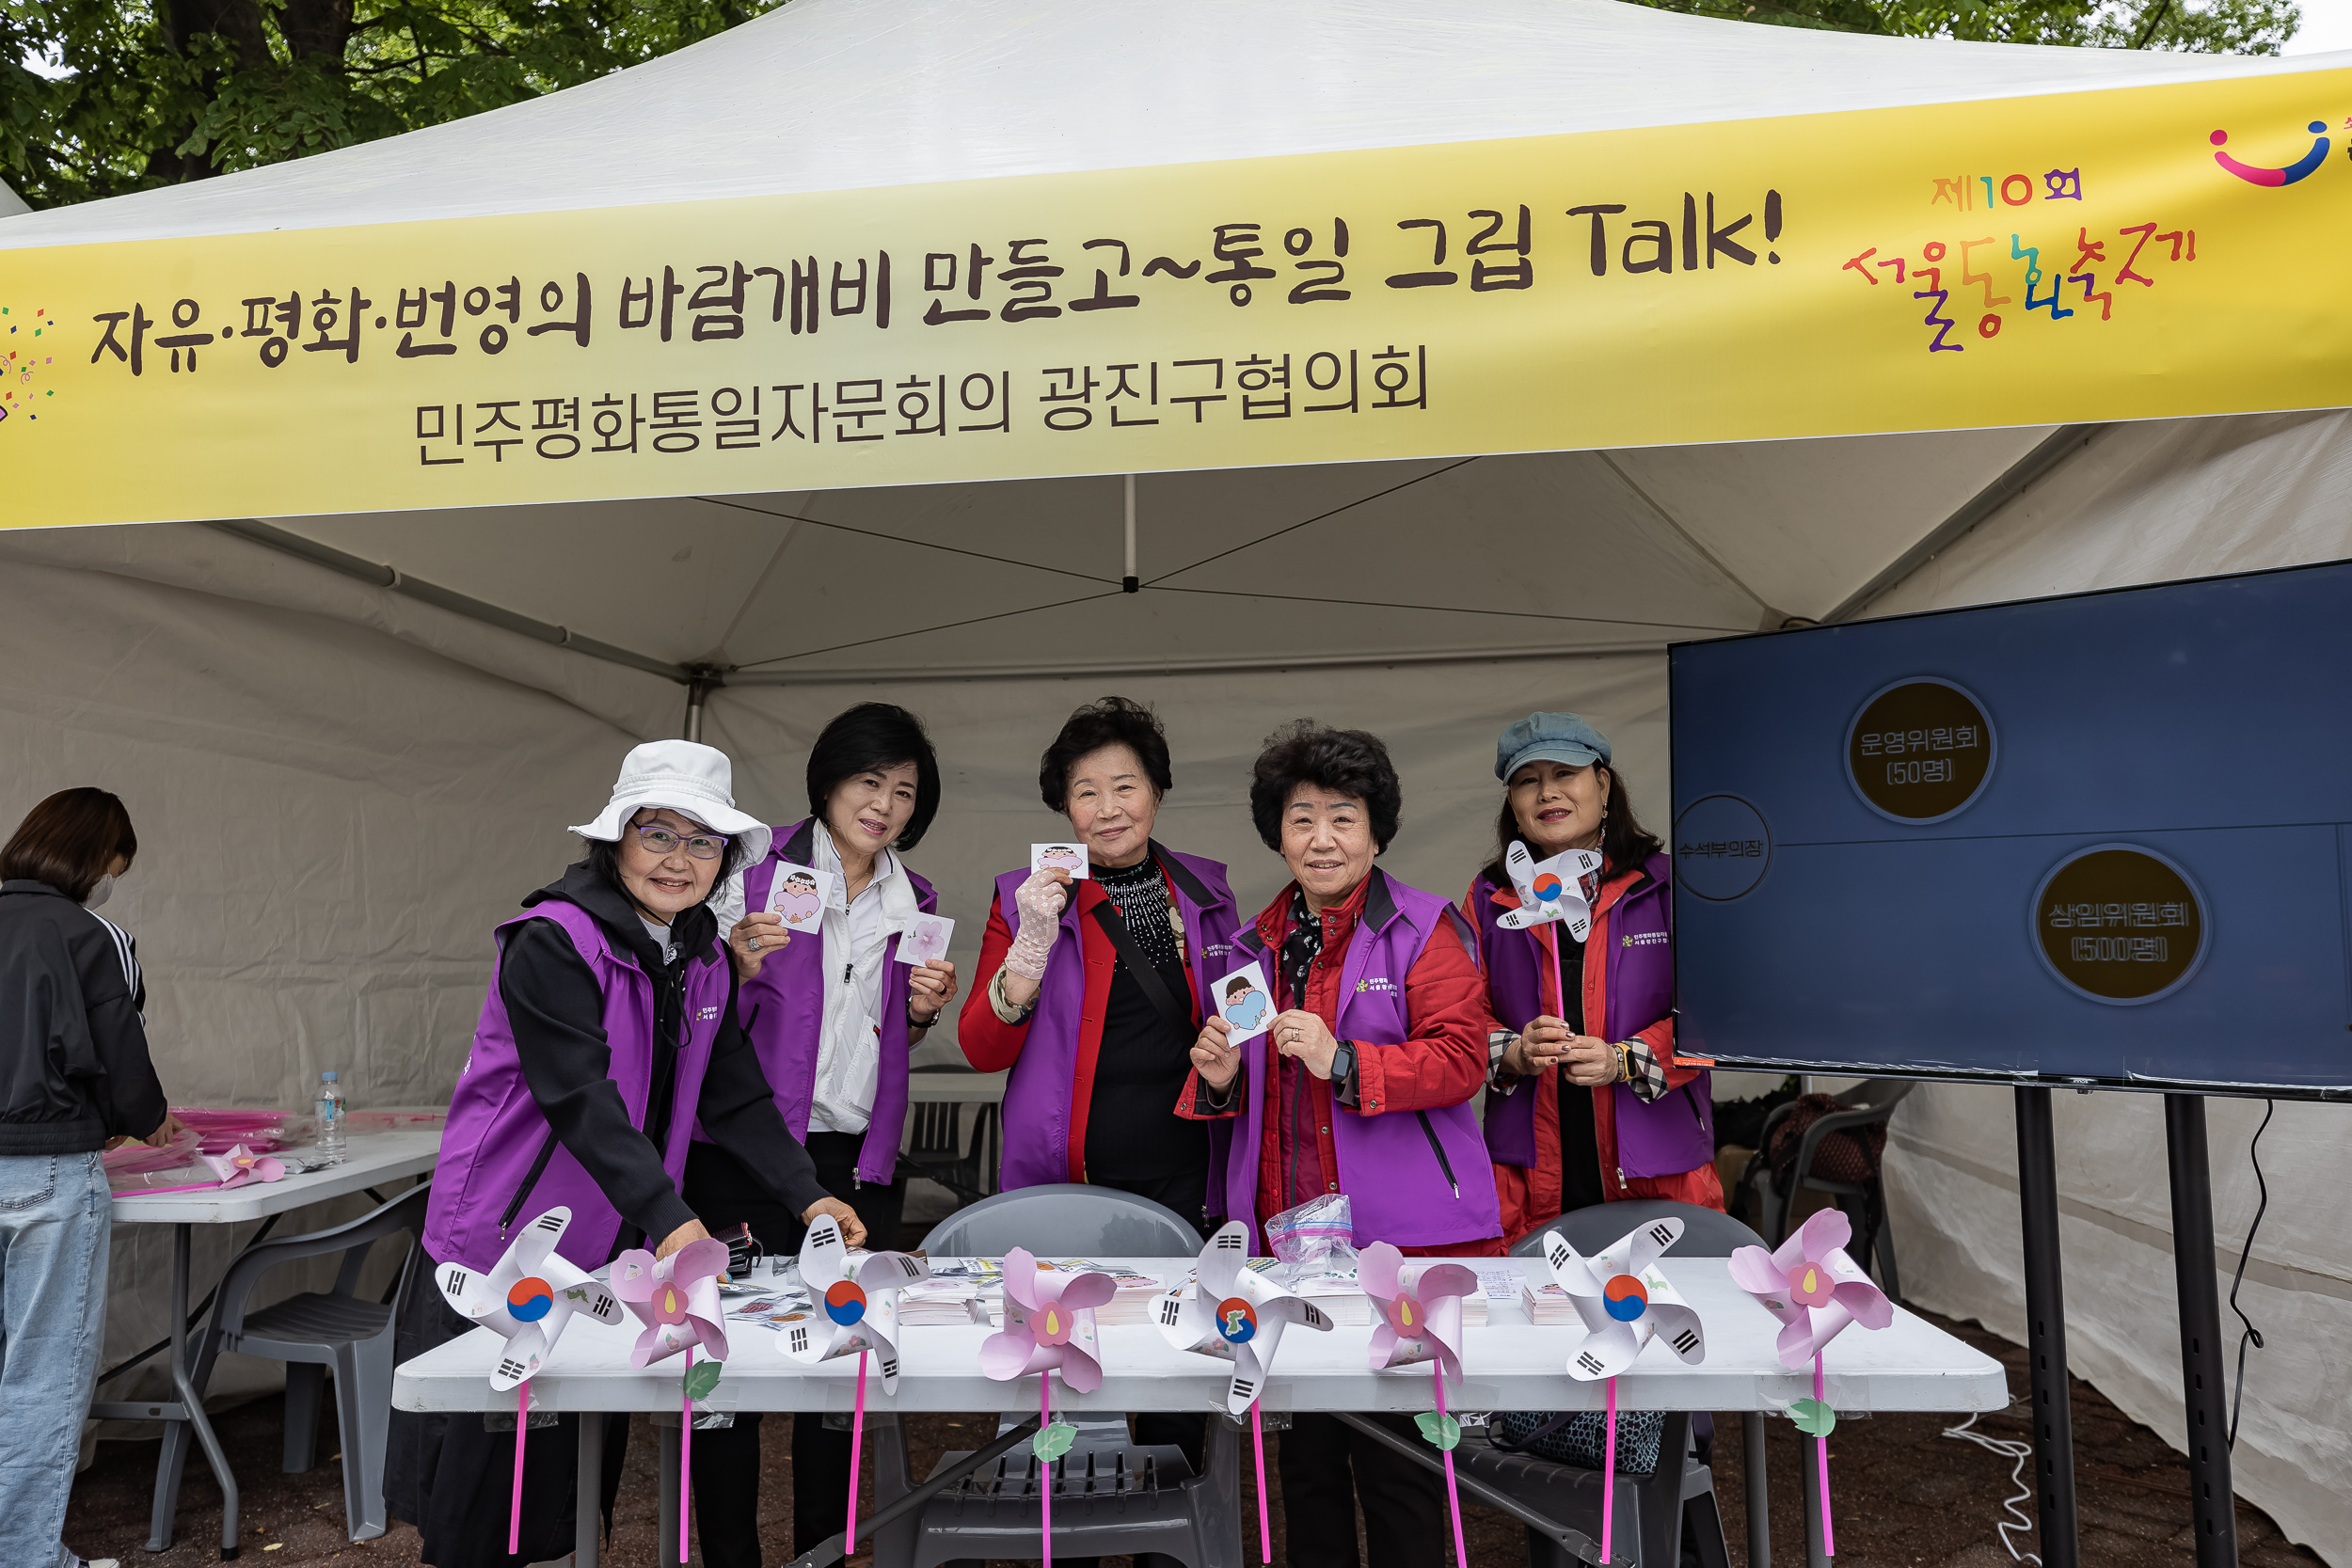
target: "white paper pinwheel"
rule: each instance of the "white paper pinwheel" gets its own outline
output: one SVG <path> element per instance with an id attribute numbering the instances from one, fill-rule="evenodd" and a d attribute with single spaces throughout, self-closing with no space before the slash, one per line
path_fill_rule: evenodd
<path id="1" fill-rule="evenodd" d="M 1004 1329 L 984 1340 L 978 1355 L 982 1371 L 993 1380 L 1009 1381 L 1058 1369 L 1067 1386 L 1083 1394 L 1101 1386 L 1102 1370 L 1094 1309 L 1112 1301 L 1117 1290 L 1112 1276 L 1095 1270 L 1074 1275 L 1041 1270 L 1032 1253 L 1015 1246 L 1008 1251 L 1004 1262 Z"/>
<path id="2" fill-rule="evenodd" d="M 729 1354 L 719 1280 L 729 1263 L 726 1243 L 706 1236 L 658 1260 L 648 1250 L 633 1249 L 621 1253 L 611 1268 L 612 1291 L 644 1327 L 631 1353 L 631 1365 L 641 1368 L 695 1346 L 708 1358 L 723 1362 Z"/>
<path id="3" fill-rule="evenodd" d="M 1456 1263 L 1406 1264 L 1398 1249 L 1387 1243 L 1375 1243 L 1359 1254 L 1358 1282 L 1382 1316 L 1370 1339 L 1368 1358 L 1372 1370 L 1388 1370 L 1437 1359 L 1445 1377 L 1458 1385 L 1462 1379 L 1462 1299 L 1480 1291 L 1479 1279 L 1471 1269 Z"/>
<path id="4" fill-rule="evenodd" d="M 1784 1326 L 1775 1345 L 1783 1365 L 1802 1371 L 1829 1341 L 1853 1323 L 1877 1330 L 1891 1323 L 1893 1307 L 1883 1291 L 1843 1249 L 1851 1237 L 1849 1217 L 1836 1208 L 1824 1208 L 1812 1215 L 1772 1253 L 1756 1245 L 1734 1250 L 1729 1260 L 1730 1277 L 1781 1321 Z"/>
<path id="5" fill-rule="evenodd" d="M 557 1206 L 530 1222 L 486 1275 L 453 1262 L 437 1271 L 437 1284 L 454 1311 L 505 1337 L 507 1345 L 491 1376 L 494 1390 L 514 1390 L 541 1369 L 572 1315 L 578 1311 L 614 1326 L 623 1321 L 622 1306 L 608 1287 L 554 1252 L 572 1217 L 568 1208 Z"/>
<path id="6" fill-rule="evenodd" d="M 215 1174 L 222 1188 L 232 1188 L 252 1182 L 270 1183 L 281 1180 L 287 1173 L 283 1163 L 272 1157 L 256 1154 L 241 1142 L 222 1155 L 199 1154 L 198 1158 Z"/>
<path id="7" fill-rule="evenodd" d="M 1238 1220 L 1216 1231 L 1200 1254 L 1194 1280 L 1162 1294 L 1155 1318 L 1165 1338 L 1178 1349 L 1233 1361 L 1235 1369 L 1228 1392 L 1229 1411 L 1237 1418 L 1247 1413 L 1263 1389 L 1285 1327 L 1294 1322 L 1327 1333 L 1333 1325 L 1329 1318 L 1279 1283 L 1248 1267 L 1249 1228 Z"/>
<path id="8" fill-rule="evenodd" d="M 1682 1236 L 1683 1222 L 1668 1217 L 1650 1221 L 1617 1241 L 1596 1259 L 1582 1258 L 1556 1232 L 1547 1232 L 1542 1245 L 1557 1284 L 1570 1296 L 1585 1326 L 1586 1337 L 1566 1366 L 1571 1375 L 1586 1381 L 1613 1379 L 1629 1370 L 1652 1338 L 1661 1338 L 1685 1363 L 1697 1364 L 1705 1359 L 1704 1329 L 1697 1313 L 1683 1301 L 1654 1264 L 1658 1257 Z"/>
<path id="9" fill-rule="evenodd" d="M 1538 863 L 1523 843 L 1514 842 L 1503 861 L 1520 899 L 1520 908 L 1500 915 L 1497 925 L 1507 929 L 1523 929 L 1554 922 L 1565 922 L 1574 942 L 1582 942 L 1590 933 L 1593 903 L 1603 856 L 1591 850 L 1569 849 Z"/>
<path id="10" fill-rule="evenodd" d="M 885 1391 L 895 1394 L 898 1370 L 898 1291 L 929 1275 L 927 1263 L 899 1251 L 874 1252 L 852 1259 L 834 1217 L 820 1214 L 804 1236 L 799 1259 L 800 1277 L 815 1309 L 815 1319 L 790 1324 L 779 1347 L 794 1361 L 811 1365 L 868 1350 L 876 1352 Z"/>

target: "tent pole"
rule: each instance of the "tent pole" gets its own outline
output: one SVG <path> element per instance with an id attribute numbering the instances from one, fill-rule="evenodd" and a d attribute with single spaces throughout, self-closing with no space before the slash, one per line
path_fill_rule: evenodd
<path id="1" fill-rule="evenodd" d="M 2191 1094 L 2166 1094 L 2165 1104 L 2185 1409 L 2185 1439 L 2189 1465 L 2197 1568 L 2235 1568 L 2238 1560 L 2226 1395 L 2212 1210 L 2204 1098 Z"/>
<path id="2" fill-rule="evenodd" d="M 681 737 L 690 742 L 700 743 L 703 739 L 704 720 L 707 695 L 716 682 L 707 671 L 698 670 L 687 685 L 687 698 Z"/>
<path id="3" fill-rule="evenodd" d="M 1131 473 L 1124 476 L 1124 569 L 1121 581 L 1122 593 L 1138 594 L 1140 586 L 1137 564 L 1136 520 L 1136 476 Z"/>

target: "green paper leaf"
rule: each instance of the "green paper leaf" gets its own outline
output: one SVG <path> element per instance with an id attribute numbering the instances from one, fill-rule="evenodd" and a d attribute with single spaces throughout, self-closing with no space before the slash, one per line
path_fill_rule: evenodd
<path id="1" fill-rule="evenodd" d="M 1836 1424 L 1836 1413 L 1823 1402 L 1808 1398 L 1794 1402 L 1788 1409 L 1788 1415 L 1800 1431 L 1810 1436 L 1824 1438 L 1831 1434 Z"/>
<path id="2" fill-rule="evenodd" d="M 715 1360 L 704 1360 L 696 1363 L 686 1375 L 684 1381 L 686 1396 L 692 1401 L 702 1401 L 709 1396 L 721 1381 L 723 1363 Z"/>
<path id="3" fill-rule="evenodd" d="M 1443 1450 L 1451 1450 L 1456 1447 L 1461 1438 L 1461 1426 L 1456 1418 L 1449 1415 L 1442 1416 L 1433 1412 L 1426 1412 L 1416 1415 L 1416 1422 L 1425 1441 Z"/>
<path id="4" fill-rule="evenodd" d="M 1049 1463 L 1068 1453 L 1073 1445 L 1076 1430 L 1073 1424 L 1057 1421 L 1039 1431 L 1032 1438 L 1032 1449 L 1041 1461 Z"/>

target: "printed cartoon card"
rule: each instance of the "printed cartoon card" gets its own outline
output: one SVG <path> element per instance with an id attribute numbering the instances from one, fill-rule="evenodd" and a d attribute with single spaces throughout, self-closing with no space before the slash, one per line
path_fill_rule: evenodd
<path id="1" fill-rule="evenodd" d="M 1266 1032 L 1277 1011 L 1260 962 L 1255 961 L 1218 979 L 1213 992 L 1219 1014 L 1232 1026 L 1228 1042 L 1235 1044 Z"/>
<path id="2" fill-rule="evenodd" d="M 1084 879 L 1089 877 L 1089 860 L 1084 845 L 1075 843 L 1033 844 L 1030 865 L 1033 873 L 1041 869 L 1057 868 L 1065 871 L 1074 879 Z"/>
<path id="3" fill-rule="evenodd" d="M 946 958 L 955 924 L 953 919 L 933 915 L 919 914 L 915 916 L 908 929 L 899 937 L 895 955 L 898 961 L 911 965 L 920 965 L 930 960 Z"/>
<path id="4" fill-rule="evenodd" d="M 844 908 L 837 876 L 820 869 L 786 863 L 779 865 L 770 892 L 769 911 L 779 915 L 789 931 L 812 931 L 820 928 L 822 911 L 827 908 Z"/>

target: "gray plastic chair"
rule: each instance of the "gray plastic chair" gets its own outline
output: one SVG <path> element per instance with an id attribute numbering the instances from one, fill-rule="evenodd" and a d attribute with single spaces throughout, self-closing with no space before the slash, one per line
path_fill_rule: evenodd
<path id="1" fill-rule="evenodd" d="M 323 1231 L 262 1243 L 241 1253 L 222 1279 L 191 1377 L 200 1396 L 219 1354 L 235 1352 L 287 1363 L 282 1467 L 286 1473 L 308 1472 L 314 1463 L 318 1418 L 326 1376 L 333 1370 L 342 1457 L 347 1534 L 355 1542 L 382 1536 L 388 1528 L 383 1489 L 394 1362 L 394 1306 L 414 1272 L 430 1185 L 423 1181 L 353 1222 Z M 344 1256 L 332 1291 L 300 1293 L 249 1314 L 245 1307 L 261 1277 L 280 1265 L 338 1251 Z M 358 1297 L 358 1280 L 375 1242 L 402 1230 L 413 1238 L 389 1302 Z M 175 1506 L 188 1443 L 185 1423 L 167 1423 L 166 1441 L 171 1499 Z"/>
<path id="2" fill-rule="evenodd" d="M 1727 1548 L 1709 1466 L 1694 1450 L 1691 1412 L 1664 1412 L 1658 1469 L 1651 1476 L 1615 1478 L 1613 1550 L 1643 1568 L 1677 1568 L 1687 1531 L 1701 1568 L 1728 1568 Z M 1577 1251 L 1590 1257 L 1653 1218 L 1681 1219 L 1685 1230 L 1669 1256 L 1726 1257 L 1739 1246 L 1763 1244 L 1746 1225 L 1718 1211 L 1670 1200 L 1629 1199 L 1570 1212 L 1528 1235 L 1511 1249 L 1515 1257 L 1541 1257 L 1544 1233 L 1556 1230 Z M 1490 1438 L 1466 1439 L 1455 1454 L 1468 1472 L 1537 1512 L 1599 1540 L 1603 1489 L 1601 1472 L 1492 1447 Z M 1769 1512 L 1761 1465 L 1762 1414 L 1747 1413 L 1742 1421 L 1747 1430 L 1749 1538 L 1752 1568 L 1769 1568 Z M 1562 1546 L 1530 1528 L 1528 1538 L 1530 1568 L 1581 1568 Z"/>
<path id="3" fill-rule="evenodd" d="M 1181 1448 L 1133 1442 L 1122 1418 L 1068 1418 L 1078 1429 L 1072 1450 L 1052 1466 L 1055 1560 L 1156 1552 L 1194 1568 L 1244 1568 L 1239 1427 L 1220 1414 L 1209 1417 L 1203 1472 L 1196 1474 Z M 1197 1229 L 1164 1206 L 1114 1189 L 1087 1185 L 1045 1185 L 994 1195 L 943 1220 L 924 1240 L 930 1257 L 996 1257 L 1016 1244 L 1047 1256 L 1196 1258 L 1203 1242 Z M 876 1532 L 875 1568 L 934 1568 L 943 1563 L 1037 1558 L 1041 1526 L 1039 1464 L 1018 1447 L 1009 1455 L 934 1497 L 920 1511 Z M 902 1431 L 895 1418 L 877 1419 L 874 1433 L 876 1503 L 879 1508 L 913 1490 Z M 1035 1415 L 1025 1409 L 1000 1416 L 1000 1434 Z M 966 1450 L 944 1455 L 943 1467 L 969 1455 Z"/>
<path id="4" fill-rule="evenodd" d="M 1757 1214 L 1769 1245 L 1776 1246 L 1787 1235 L 1797 1192 L 1810 1188 L 1831 1196 L 1853 1224 L 1854 1241 L 1850 1250 L 1866 1273 L 1875 1265 L 1885 1293 L 1899 1302 L 1901 1298 L 1891 1225 L 1883 1191 L 1873 1193 L 1869 1185 L 1831 1181 L 1811 1172 L 1816 1153 L 1824 1137 L 1842 1130 L 1857 1130 L 1889 1121 L 1896 1106 L 1917 1085 L 1915 1080 L 1873 1077 L 1840 1092 L 1836 1099 L 1846 1108 L 1820 1117 L 1806 1127 L 1800 1144 L 1789 1191 L 1779 1192 L 1768 1155 L 1773 1130 L 1794 1108 L 1794 1101 L 1775 1107 L 1763 1125 L 1757 1150 L 1750 1159 L 1733 1194 L 1733 1208 L 1744 1208 L 1748 1192 L 1757 1196 Z"/>

